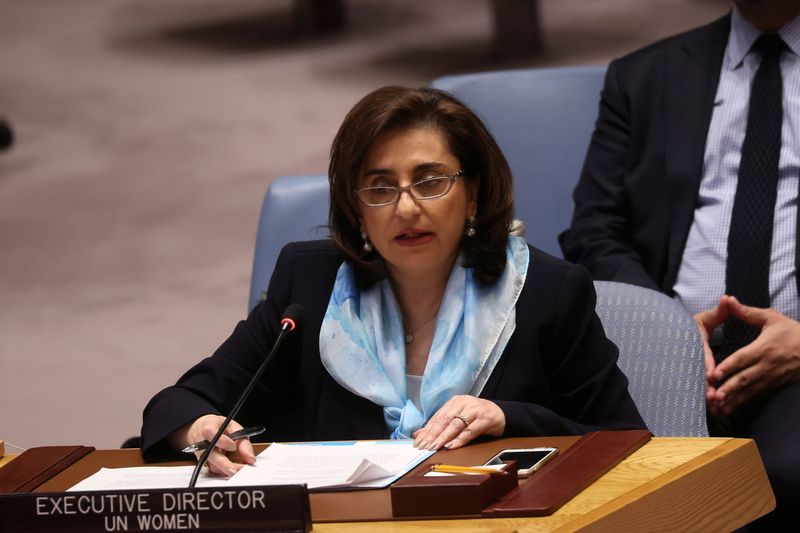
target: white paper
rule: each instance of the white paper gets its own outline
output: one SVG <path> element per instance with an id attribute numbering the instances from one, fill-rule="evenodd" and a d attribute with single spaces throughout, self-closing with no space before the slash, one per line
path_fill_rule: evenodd
<path id="1" fill-rule="evenodd" d="M 188 488 L 194 466 L 175 466 L 173 467 L 140 467 L 118 468 L 104 468 L 70 488 L 68 491 L 89 491 L 112 490 L 176 488 Z M 225 486 L 230 483 L 230 478 L 209 474 L 205 469 L 198 477 L 196 487 L 212 487 Z"/>
<path id="2" fill-rule="evenodd" d="M 309 489 L 340 487 L 379 488 L 387 486 L 434 453 L 414 448 L 411 440 L 389 440 L 383 441 L 332 442 L 300 444 L 272 444 L 258 456 L 256 465 L 247 465 L 231 478 L 209 474 L 205 469 L 198 478 L 197 487 L 251 486 L 256 485 L 307 484 Z M 172 488 L 187 488 L 194 466 L 104 468 L 69 489 L 75 491 Z"/>
<path id="3" fill-rule="evenodd" d="M 340 487 L 377 488 L 387 486 L 434 453 L 414 448 L 411 441 L 396 440 L 392 441 L 362 441 L 350 443 L 274 444 L 259 454 L 256 465 L 243 468 L 231 479 L 240 485 L 287 484 L 307 483 L 309 489 Z"/>

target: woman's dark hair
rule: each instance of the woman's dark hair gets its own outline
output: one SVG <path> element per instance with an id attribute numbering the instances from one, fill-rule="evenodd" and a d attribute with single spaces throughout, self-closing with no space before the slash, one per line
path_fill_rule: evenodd
<path id="1" fill-rule="evenodd" d="M 459 161 L 466 180 L 477 181 L 477 210 L 474 237 L 462 239 L 461 248 L 465 255 L 467 266 L 474 268 L 476 279 L 485 283 L 493 283 L 504 270 L 509 227 L 513 218 L 513 193 L 512 174 L 505 158 L 494 139 L 482 122 L 467 106 L 446 92 L 430 88 L 409 88 L 391 86 L 378 89 L 364 97 L 349 111 L 335 137 L 331 149 L 329 169 L 330 195 L 329 225 L 332 238 L 337 248 L 354 267 L 359 285 L 363 287 L 386 276 L 385 264 L 377 251 L 363 255 L 359 218 L 359 202 L 354 192 L 365 159 L 375 140 L 384 133 L 421 127 L 435 128 L 443 135 L 451 152 Z"/>

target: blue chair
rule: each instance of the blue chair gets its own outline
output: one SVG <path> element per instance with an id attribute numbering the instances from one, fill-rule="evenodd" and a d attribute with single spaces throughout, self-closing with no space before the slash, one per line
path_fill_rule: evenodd
<path id="1" fill-rule="evenodd" d="M 557 241 L 558 234 L 569 226 L 573 209 L 572 192 L 578 180 L 596 118 L 600 93 L 606 67 L 570 67 L 563 68 L 529 69 L 446 76 L 433 81 L 432 86 L 449 92 L 464 102 L 482 118 L 492 133 L 509 161 L 515 180 L 516 217 L 526 224 L 525 236 L 530 243 L 558 257 L 563 257 Z"/>
<path id="2" fill-rule="evenodd" d="M 596 281 L 595 286 L 598 298 L 596 308 L 607 335 L 619 348 L 618 365 L 629 379 L 629 391 L 649 429 L 655 436 L 708 436 L 705 405 L 705 373 L 703 344 L 698 328 L 690 315 L 678 302 L 659 292 L 633 285 L 607 281 Z"/>
<path id="3" fill-rule="evenodd" d="M 319 239 L 328 237 L 329 184 L 326 175 L 281 176 L 272 182 L 265 194 L 260 214 L 256 238 L 255 250 L 248 303 L 248 311 L 263 299 L 280 251 L 287 242 Z"/>
<path id="4" fill-rule="evenodd" d="M 529 242 L 556 256 L 562 256 L 556 236 L 569 225 L 573 208 L 571 193 L 577 181 L 593 127 L 605 67 L 571 67 L 565 68 L 531 69 L 447 76 L 434 80 L 432 86 L 448 91 L 466 103 L 482 117 L 508 159 L 515 177 L 516 216 L 526 224 L 525 235 Z M 306 240 L 328 236 L 323 227 L 327 222 L 328 200 L 328 184 L 325 176 L 280 177 L 273 182 L 266 194 L 260 215 L 248 304 L 250 309 L 261 299 L 281 247 L 292 240 Z"/>
<path id="5" fill-rule="evenodd" d="M 603 66 L 525 70 L 449 76 L 434 80 L 433 86 L 448 91 L 466 103 L 482 117 L 507 157 L 515 177 L 516 216 L 525 222 L 527 241 L 557 256 L 561 255 L 556 236 L 568 226 L 573 208 L 571 194 L 577 181 L 593 127 L 599 93 L 605 72 Z M 706 436 L 703 350 L 699 333 L 692 319 L 680 305 L 660 293 L 635 286 L 611 282 L 595 282 L 598 295 L 597 310 L 608 336 L 620 349 L 619 366 L 628 377 L 632 396 L 650 429 L 658 436 Z M 259 222 L 249 302 L 249 309 L 262 299 L 280 249 L 289 241 L 323 238 L 327 236 L 328 182 L 325 175 L 280 177 L 272 183 L 265 196 Z"/>
<path id="6" fill-rule="evenodd" d="M 629 390 L 648 427 L 656 436 L 708 436 L 705 415 L 705 393 L 703 349 L 698 329 L 688 312 L 674 300 L 653 290 L 617 282 L 597 281 L 595 285 L 598 297 L 596 309 L 608 336 L 619 348 L 619 366 L 629 379 Z M 265 196 L 259 223 L 250 295 L 249 309 L 262 299 L 280 249 L 288 242 L 327 237 L 328 181 L 324 175 L 279 177 L 270 186 Z"/>

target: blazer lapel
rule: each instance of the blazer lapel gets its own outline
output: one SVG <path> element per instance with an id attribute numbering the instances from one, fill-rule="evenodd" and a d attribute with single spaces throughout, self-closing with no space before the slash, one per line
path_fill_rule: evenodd
<path id="1" fill-rule="evenodd" d="M 691 225 L 702 172 L 706 140 L 713 109 L 713 102 L 718 84 L 722 62 L 730 28 L 730 14 L 688 35 L 675 46 L 667 59 L 665 82 L 665 175 L 669 205 L 670 221 L 666 276 L 662 285 L 663 290 L 671 292 L 676 279 L 687 236 Z"/>

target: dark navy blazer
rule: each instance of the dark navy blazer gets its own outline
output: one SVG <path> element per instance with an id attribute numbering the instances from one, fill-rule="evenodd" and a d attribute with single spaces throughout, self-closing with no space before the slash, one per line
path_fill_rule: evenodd
<path id="1" fill-rule="evenodd" d="M 730 29 L 730 14 L 713 23 L 663 40 L 613 61 L 607 71 L 597 122 L 587 154 L 580 180 L 574 192 L 575 207 L 571 227 L 559 237 L 565 259 L 584 265 L 595 279 L 632 283 L 671 294 L 693 219 L 702 175 L 704 153 L 721 67 Z"/>
<path id="2" fill-rule="evenodd" d="M 280 255 L 268 291 L 268 295 L 233 332 L 212 357 L 206 358 L 181 377 L 177 384 L 158 393 L 144 410 L 142 453 L 146 459 L 160 459 L 171 454 L 167 438 L 174 430 L 204 414 L 228 412 L 276 339 L 282 312 L 291 303 L 299 303 L 306 309 L 302 325 L 288 337 L 236 419 L 243 425 L 265 425 L 267 430 L 259 440 L 274 441 L 342 440 L 386 438 L 388 434 L 381 407 L 342 388 L 324 369 L 319 356 L 319 332 L 342 258 L 327 240 L 287 244 Z M 516 307 L 516 329 L 480 396 L 498 403 L 506 417 L 505 436 L 575 435 L 602 428 L 613 429 L 644 428 L 643 422 L 627 390 L 627 379 L 616 365 L 617 347 L 607 339 L 595 311 L 595 290 L 586 270 L 530 247 L 531 259 L 527 277 Z"/>

